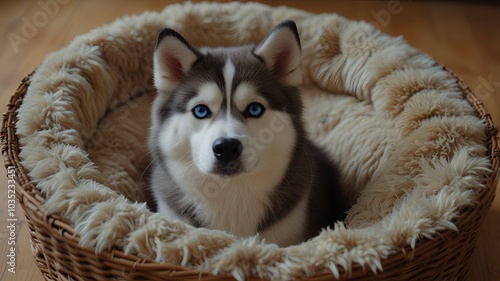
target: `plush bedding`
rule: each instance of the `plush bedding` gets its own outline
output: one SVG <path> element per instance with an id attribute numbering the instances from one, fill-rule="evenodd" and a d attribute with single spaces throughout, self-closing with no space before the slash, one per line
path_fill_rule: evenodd
<path id="1" fill-rule="evenodd" d="M 273 8 L 258 4 L 194 4 L 186 3 L 167 7 L 162 11 L 124 18 L 74 39 L 67 47 L 48 56 L 32 76 L 31 84 L 18 113 L 17 131 L 21 147 L 20 155 L 31 179 L 47 198 L 45 205 L 48 211 L 60 214 L 71 222 L 80 236 L 80 244 L 99 252 L 115 249 L 161 262 L 185 266 L 214 273 L 228 273 L 239 279 L 250 276 L 274 279 L 288 279 L 304 277 L 326 270 L 338 277 L 341 268 L 349 272 L 355 262 L 373 271 L 382 271 L 381 260 L 407 246 L 414 248 L 419 239 L 436 237 L 439 231 L 456 228 L 453 221 L 461 207 L 474 204 L 474 194 L 481 186 L 490 163 L 486 155 L 485 122 L 478 118 L 458 87 L 456 79 L 432 58 L 410 46 L 400 37 L 387 36 L 365 22 L 350 21 L 336 14 L 312 14 L 284 7 Z M 148 154 L 146 142 L 151 102 L 156 92 L 152 84 L 152 55 L 157 32 L 163 25 L 175 29 L 196 46 L 227 46 L 259 42 L 272 27 L 284 19 L 293 19 L 297 24 L 302 42 L 304 83 L 301 89 L 305 105 L 305 117 L 308 133 L 339 164 L 345 189 L 352 205 L 345 222 L 340 222 L 309 241 L 285 248 L 260 241 L 257 237 L 239 238 L 220 231 L 196 228 L 152 212 L 147 207 L 148 168 L 153 156 Z"/>

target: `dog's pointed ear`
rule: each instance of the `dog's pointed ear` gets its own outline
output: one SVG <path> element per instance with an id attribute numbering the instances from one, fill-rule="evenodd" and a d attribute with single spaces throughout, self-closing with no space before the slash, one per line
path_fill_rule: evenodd
<path id="1" fill-rule="evenodd" d="M 302 82 L 301 48 L 299 36 L 296 25 L 292 20 L 286 20 L 277 25 L 254 50 L 254 54 L 261 58 L 267 67 L 281 83 L 287 86 L 299 86 Z"/>
<path id="2" fill-rule="evenodd" d="M 154 56 L 154 82 L 157 89 L 167 91 L 173 88 L 183 79 L 194 63 L 201 55 L 198 51 L 189 44 L 180 34 L 173 30 L 168 28 L 164 28 L 159 33 L 157 38 Z"/>

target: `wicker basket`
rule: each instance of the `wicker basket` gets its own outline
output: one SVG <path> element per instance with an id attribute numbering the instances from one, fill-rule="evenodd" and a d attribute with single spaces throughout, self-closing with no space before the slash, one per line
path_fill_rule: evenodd
<path id="1" fill-rule="evenodd" d="M 21 104 L 30 82 L 31 75 L 27 75 L 11 99 L 4 115 L 1 134 L 2 142 L 2 153 L 5 159 L 5 166 L 16 170 L 16 194 L 19 203 L 24 209 L 28 226 L 30 230 L 31 244 L 37 265 L 47 280 L 182 280 L 191 279 L 214 280 L 232 280 L 232 276 L 214 276 L 206 272 L 197 271 L 187 268 L 165 264 L 160 264 L 115 250 L 97 255 L 94 250 L 79 246 L 79 238 L 74 229 L 65 219 L 56 215 L 47 215 L 43 205 L 45 198 L 31 182 L 19 157 L 19 143 L 16 132 L 17 111 Z M 488 151 L 492 166 L 492 172 L 486 180 L 486 187 L 476 194 L 477 206 L 463 208 L 454 222 L 459 230 L 458 233 L 452 230 L 442 231 L 434 240 L 424 239 L 419 242 L 414 250 L 408 247 L 382 261 L 383 271 L 376 275 L 356 265 L 350 274 L 340 271 L 340 280 L 465 280 L 476 243 L 477 234 L 495 195 L 500 153 L 498 146 L 497 131 L 490 115 L 482 104 L 463 81 L 457 78 L 459 85 L 467 99 L 474 108 L 478 116 L 487 122 Z M 332 274 L 327 272 L 313 276 L 310 280 L 333 280 Z"/>
<path id="2" fill-rule="evenodd" d="M 22 152 L 20 143 L 26 144 L 27 135 L 22 126 L 16 132 L 16 125 L 27 119 L 18 120 L 18 113 L 27 108 L 32 113 L 38 114 L 38 110 L 31 108 L 31 101 L 37 100 L 38 96 L 25 97 L 27 92 L 31 95 L 41 81 L 51 81 L 40 76 L 55 71 L 44 63 L 35 72 L 25 78 L 11 99 L 4 117 L 1 134 L 3 155 L 9 171 L 16 170 L 16 195 L 25 212 L 27 224 L 29 228 L 33 251 L 38 266 L 47 280 L 184 280 L 191 279 L 214 280 L 234 280 L 232 275 L 214 275 L 191 268 L 168 264 L 161 264 L 152 259 L 145 259 L 135 255 L 127 254 L 117 248 L 97 254 L 98 248 L 86 248 L 80 245 L 85 243 L 85 232 L 80 236 L 68 219 L 48 211 L 45 207 L 45 200 L 63 197 L 47 197 L 39 191 L 43 188 L 43 181 L 36 187 L 36 176 L 31 181 L 27 169 L 45 159 L 38 157 L 36 161 L 21 162 L 20 155 L 26 159 L 33 155 L 47 155 L 32 153 L 29 146 Z M 481 152 L 486 151 L 491 163 L 491 172 L 485 173 L 484 188 L 472 188 L 476 204 L 461 208 L 453 221 L 458 231 L 448 229 L 432 235 L 433 239 L 421 238 L 413 248 L 400 243 L 389 256 L 381 260 L 381 270 L 375 274 L 373 269 L 354 262 L 345 269 L 338 266 L 338 280 L 465 280 L 476 243 L 477 234 L 494 197 L 497 181 L 500 151 L 498 147 L 497 131 L 490 115 L 465 83 L 457 77 L 448 75 L 450 71 L 435 65 L 432 59 L 432 69 L 446 75 L 447 83 L 453 84 L 453 91 L 467 108 L 468 113 L 479 125 L 481 120 L 476 119 L 455 85 L 459 88 L 479 119 L 484 120 L 486 133 L 482 134 L 482 127 L 474 126 L 475 132 L 482 137 L 477 144 Z M 260 6 L 249 6 L 248 10 L 243 9 L 237 4 L 223 8 L 209 4 L 202 6 L 174 6 L 167 11 L 170 17 L 160 14 L 146 14 L 142 16 L 144 26 L 139 33 L 129 32 L 136 24 L 133 18 L 129 18 L 126 26 L 122 21 L 115 25 L 116 33 L 109 34 L 101 30 L 99 42 L 89 41 L 84 44 L 86 51 L 102 44 L 102 54 L 99 58 L 121 71 L 133 73 L 150 71 L 150 65 L 143 57 L 151 58 L 151 50 L 154 34 L 149 31 L 165 24 L 164 18 L 170 18 L 170 25 L 181 24 L 179 19 L 196 22 L 195 28 L 189 27 L 193 37 L 198 37 L 200 29 L 205 28 L 207 19 L 211 13 L 215 29 L 221 23 L 219 15 L 215 11 L 234 16 L 229 11 L 241 11 L 248 15 L 258 15 L 246 19 L 255 20 L 262 19 L 259 13 L 245 11 L 266 11 L 267 18 L 279 18 L 289 14 L 303 20 L 303 28 L 315 31 L 303 34 L 306 42 L 312 46 L 321 41 L 307 41 L 317 37 L 315 32 L 319 21 L 325 21 L 324 17 L 315 17 L 296 11 L 278 9 L 274 10 Z M 243 34 L 238 42 L 227 41 L 229 37 L 219 38 L 213 42 L 215 34 L 222 34 L 235 24 L 228 20 L 226 26 L 222 25 L 199 43 L 209 42 L 214 44 L 222 42 L 229 44 L 247 42 L 252 34 L 257 38 L 259 33 L 255 30 Z M 310 276 L 310 280 L 333 280 L 335 275 L 325 269 Z M 137 86 L 124 78 L 118 81 L 116 92 L 128 94 L 129 87 Z M 362 24 L 346 25 L 351 34 L 373 30 Z M 100 89 L 99 84 L 85 77 L 91 89 Z M 122 44 L 123 30 L 134 45 Z M 334 48 L 319 53 L 318 57 L 334 55 Z M 337 17 L 329 17 L 330 23 L 347 22 Z M 316 49 L 310 47 L 304 57 L 315 55 Z M 404 48 L 409 48 L 396 39 L 384 43 L 391 45 L 394 41 Z M 104 112 L 112 111 L 111 103 L 100 109 Z M 113 44 L 106 44 L 107 40 L 114 40 L 112 35 L 119 35 Z M 299 255 L 292 257 L 301 261 L 303 252 L 296 251 Z M 248 22 L 242 21 L 240 27 L 246 30 Z M 375 47 L 379 43 L 375 40 L 367 42 Z M 56 54 L 57 63 L 65 58 Z M 51 168 L 43 165 L 37 165 L 43 170 Z M 395 55 L 393 61 L 403 61 Z M 310 247 L 307 242 L 298 246 Z M 328 45 L 333 37 L 326 37 Z M 485 134 L 487 141 L 482 151 Z M 94 73 L 102 75 L 101 68 Z M 314 67 L 323 66 L 315 61 Z M 488 163 L 481 157 L 485 168 Z M 83 42 L 81 38 L 72 43 Z M 85 69 L 94 71 L 85 64 Z M 28 91 L 31 81 L 34 86 Z M 145 48 L 134 48 L 136 44 Z M 333 34 L 329 28 L 327 35 Z M 68 74 L 73 77 L 74 70 Z M 45 143 L 52 143 L 48 138 Z M 135 89 L 129 93 L 136 94 Z M 352 130 L 353 135 L 359 131 Z M 199 14 L 193 13 L 196 8 Z M 239 15 L 238 19 L 246 17 Z M 364 75 L 354 75 L 358 78 Z"/>

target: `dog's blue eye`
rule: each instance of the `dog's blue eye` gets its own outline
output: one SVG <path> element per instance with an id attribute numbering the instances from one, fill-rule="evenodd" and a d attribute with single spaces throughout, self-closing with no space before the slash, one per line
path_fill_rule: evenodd
<path id="1" fill-rule="evenodd" d="M 264 107 L 262 104 L 255 102 L 249 104 L 246 110 L 246 114 L 247 113 L 249 117 L 257 118 L 261 116 L 264 112 Z"/>
<path id="2" fill-rule="evenodd" d="M 211 112 L 209 108 L 205 105 L 201 104 L 194 107 L 192 111 L 193 115 L 198 119 L 203 119 L 209 117 Z"/>

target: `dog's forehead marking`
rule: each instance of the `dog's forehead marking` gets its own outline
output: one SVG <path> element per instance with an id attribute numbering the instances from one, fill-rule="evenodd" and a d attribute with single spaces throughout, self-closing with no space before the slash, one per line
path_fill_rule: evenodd
<path id="1" fill-rule="evenodd" d="M 235 74 L 235 67 L 230 58 L 227 58 L 223 68 L 223 75 L 225 86 L 226 103 L 227 109 L 226 115 L 228 120 L 228 122 L 230 122 L 230 118 L 231 112 L 230 113 L 231 104 L 232 86 Z"/>

